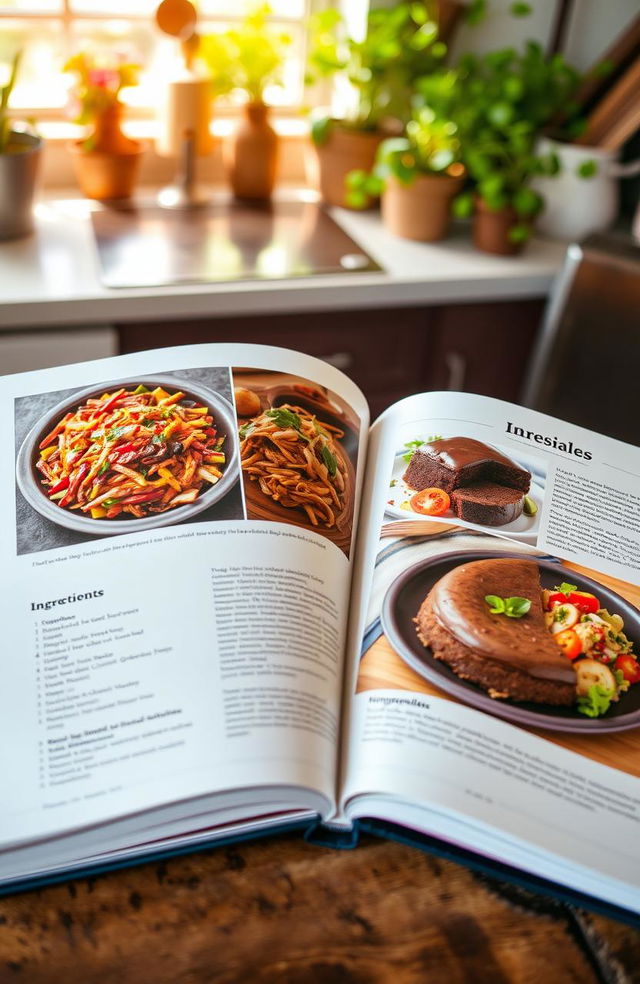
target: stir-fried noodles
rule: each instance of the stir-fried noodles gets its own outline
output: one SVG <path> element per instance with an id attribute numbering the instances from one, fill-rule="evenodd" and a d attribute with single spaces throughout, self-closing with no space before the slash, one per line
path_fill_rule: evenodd
<path id="1" fill-rule="evenodd" d="M 141 518 L 195 501 L 202 492 L 220 480 L 225 463 L 224 436 L 219 436 L 214 419 L 207 406 L 188 398 L 180 391 L 171 394 L 161 387 L 151 390 L 141 384 L 134 390 L 121 389 L 88 399 L 73 412 L 68 412 L 39 444 L 39 458 L 35 466 L 42 476 L 41 481 L 50 500 L 60 507 L 78 511 L 95 519 Z"/>
<path id="2" fill-rule="evenodd" d="M 345 505 L 346 466 L 340 449 L 334 441 L 344 436 L 344 431 L 320 420 L 300 407 L 286 404 L 264 412 L 240 429 L 242 470 L 253 480 L 257 482 L 262 492 L 285 507 L 303 510 L 313 526 L 334 527 Z"/>

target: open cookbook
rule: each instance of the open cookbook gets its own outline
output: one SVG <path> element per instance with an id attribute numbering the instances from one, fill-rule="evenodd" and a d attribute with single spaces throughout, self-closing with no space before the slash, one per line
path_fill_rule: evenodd
<path id="1" fill-rule="evenodd" d="M 360 830 L 394 837 L 633 921 L 640 910 L 640 450 L 518 406 L 467 394 L 433 392 L 407 398 L 387 410 L 370 428 L 366 399 L 351 381 L 325 362 L 274 347 L 207 345 L 161 350 L 1 378 L 0 407 L 6 437 L 0 451 L 2 668 L 0 695 L 0 890 L 7 891 L 235 839 L 299 827 L 310 840 L 355 847 Z"/>

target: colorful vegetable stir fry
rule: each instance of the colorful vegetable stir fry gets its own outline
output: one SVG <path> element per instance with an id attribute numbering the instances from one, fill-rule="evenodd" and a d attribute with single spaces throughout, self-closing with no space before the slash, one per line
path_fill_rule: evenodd
<path id="1" fill-rule="evenodd" d="M 68 412 L 39 444 L 40 455 L 36 465 L 49 499 L 61 507 L 78 511 L 95 519 L 141 518 L 195 501 L 202 492 L 220 480 L 225 463 L 224 436 L 220 437 L 208 407 L 188 398 L 180 390 L 171 394 L 160 386 L 152 390 L 140 384 L 135 390 L 120 389 L 86 401 L 73 412 Z"/>
<path id="2" fill-rule="evenodd" d="M 619 614 L 610 614 L 593 594 L 577 590 L 577 586 L 565 582 L 551 590 L 543 590 L 543 603 L 547 625 L 558 644 L 570 660 L 574 661 L 577 679 L 577 709 L 591 718 L 601 716 L 632 685 L 640 682 L 640 663 L 633 651 L 633 644 L 624 633 L 624 621 Z"/>

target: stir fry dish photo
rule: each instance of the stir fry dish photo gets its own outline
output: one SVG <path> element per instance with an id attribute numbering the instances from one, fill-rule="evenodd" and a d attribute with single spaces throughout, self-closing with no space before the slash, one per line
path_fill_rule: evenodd
<path id="1" fill-rule="evenodd" d="M 219 434 L 215 419 L 208 406 L 179 390 L 171 393 L 161 386 L 152 389 L 139 385 L 135 388 L 122 388 L 88 399 L 75 409 L 68 411 L 39 443 L 36 464 L 42 488 L 52 503 L 96 520 L 143 518 L 192 503 L 222 478 L 226 461 L 224 446 L 225 436 Z"/>
<path id="2" fill-rule="evenodd" d="M 241 467 L 250 480 L 257 483 L 262 493 L 286 508 L 302 511 L 313 527 L 335 527 L 345 507 L 347 468 L 340 448 L 336 442 L 345 435 L 338 427 L 321 420 L 300 406 L 283 404 L 266 410 L 240 428 L 240 444 Z"/>

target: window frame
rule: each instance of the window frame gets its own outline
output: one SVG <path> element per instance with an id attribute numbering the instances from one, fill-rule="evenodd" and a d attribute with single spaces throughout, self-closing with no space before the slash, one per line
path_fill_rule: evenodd
<path id="1" fill-rule="evenodd" d="M 49 23 L 54 22 L 60 26 L 66 58 L 73 52 L 73 28 L 76 21 L 101 23 L 111 21 L 153 24 L 150 14 L 117 14 L 107 15 L 103 12 L 77 12 L 72 9 L 72 0 L 60 0 L 61 8 L 57 11 L 22 11 L 10 8 L 0 8 L 0 33 L 4 21 L 27 24 L 41 22 Z M 300 92 L 305 92 L 304 74 L 309 42 L 308 24 L 310 16 L 316 11 L 332 5 L 330 0 L 303 0 L 304 11 L 301 17 L 271 15 L 270 21 L 286 30 L 287 25 L 299 31 L 299 40 L 295 50 L 302 67 L 303 76 L 300 81 Z M 44 122 L 70 122 L 64 107 L 35 106 L 9 107 L 10 116 L 17 119 L 32 118 Z M 203 33 L 215 29 L 215 25 L 238 24 L 244 19 L 242 14 L 230 13 L 202 16 Z M 151 121 L 155 118 L 156 110 L 154 106 L 127 105 L 127 120 Z M 277 117 L 289 117 L 300 114 L 304 104 L 302 99 L 299 103 L 290 102 L 272 106 L 273 115 Z M 237 116 L 239 106 L 229 99 L 219 99 L 215 105 L 215 117 L 226 118 Z M 324 96 L 324 91 L 316 94 Z"/>

